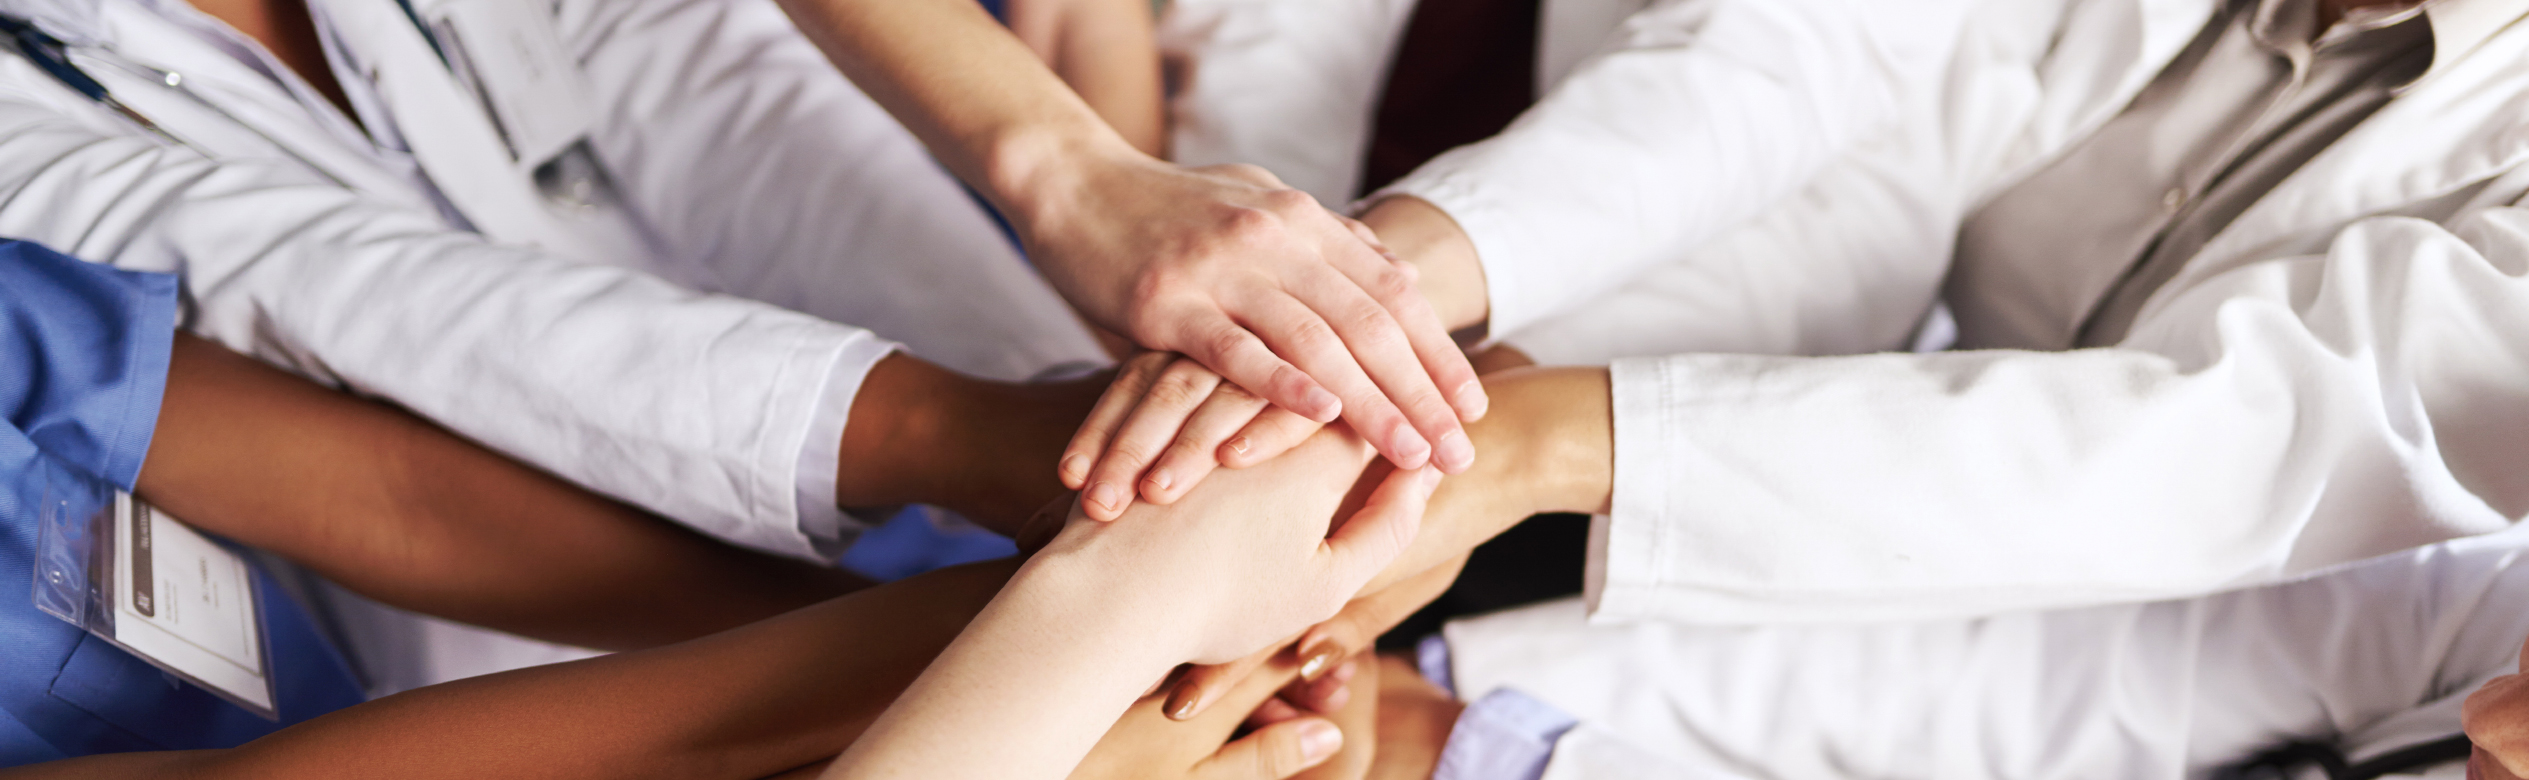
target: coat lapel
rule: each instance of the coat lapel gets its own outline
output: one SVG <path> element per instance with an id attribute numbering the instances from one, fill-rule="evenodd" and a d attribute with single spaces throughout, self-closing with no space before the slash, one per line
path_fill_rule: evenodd
<path id="1" fill-rule="evenodd" d="M 2529 24 L 2515 24 L 2484 44 L 2472 56 L 2416 84 L 2281 183 L 2222 232 L 2144 308 L 2146 317 L 2169 291 L 2187 288 L 2207 277 L 2275 254 L 2312 251 L 2348 222 L 2453 193 L 2529 162 L 2529 69 L 2519 66 L 2529 54 Z"/>

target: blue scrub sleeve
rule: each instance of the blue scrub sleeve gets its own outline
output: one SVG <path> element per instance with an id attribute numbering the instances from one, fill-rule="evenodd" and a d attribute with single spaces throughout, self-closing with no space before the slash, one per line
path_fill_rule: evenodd
<path id="1" fill-rule="evenodd" d="M 83 262 L 26 241 L 0 241 L 0 376 L 15 379 L 0 382 L 0 413 L 10 430 L 1 433 L 0 469 L 35 453 L 12 449 L 31 447 L 57 463 L 127 491 L 135 484 L 149 447 L 163 396 L 178 308 L 179 281 L 170 275 L 139 273 Z M 18 492 L 21 506 L 32 506 L 41 495 Z"/>

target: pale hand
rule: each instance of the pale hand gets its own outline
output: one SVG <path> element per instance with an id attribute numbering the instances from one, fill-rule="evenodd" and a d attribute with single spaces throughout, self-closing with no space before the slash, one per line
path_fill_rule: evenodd
<path id="1" fill-rule="evenodd" d="M 1015 212 L 1032 257 L 1051 281 L 1089 319 L 1150 349 L 1182 353 L 1269 402 L 1320 423 L 1342 418 L 1392 461 L 1409 469 L 1429 462 L 1452 474 L 1472 465 L 1474 453 L 1460 423 L 1481 418 L 1488 401 L 1474 371 L 1417 289 L 1413 267 L 1391 260 L 1368 231 L 1252 165 L 1188 169 L 1139 155 L 1098 156 L 1083 152 L 1028 185 L 1008 189 L 1031 193 Z"/>

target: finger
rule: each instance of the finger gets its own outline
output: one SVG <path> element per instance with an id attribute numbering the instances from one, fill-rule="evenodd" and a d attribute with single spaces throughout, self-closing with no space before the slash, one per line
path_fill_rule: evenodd
<path id="1" fill-rule="evenodd" d="M 1279 699 L 1299 708 L 1319 714 L 1331 715 L 1340 711 L 1350 700 L 1352 683 L 1361 664 L 1357 655 L 1334 664 L 1314 680 L 1304 678 L 1293 682 L 1280 693 Z"/>
<path id="2" fill-rule="evenodd" d="M 1460 473 L 1472 465 L 1475 451 L 1462 429 L 1462 419 L 1481 417 L 1482 403 L 1467 412 L 1452 397 L 1483 398 L 1482 387 L 1473 368 L 1417 288 L 1418 274 L 1410 264 L 1391 262 L 1353 247 L 1329 258 L 1339 273 L 1295 287 L 1295 293 L 1334 324 L 1365 370 L 1433 446 L 1433 460 L 1447 473 Z M 1399 466 L 1414 467 L 1420 464 L 1398 461 Z"/>
<path id="3" fill-rule="evenodd" d="M 1400 261 L 1397 255 L 1385 245 L 1372 228 L 1362 221 L 1336 212 L 1335 218 L 1340 222 L 1352 233 L 1382 257 L 1392 262 Z"/>
<path id="4" fill-rule="evenodd" d="M 1319 581 L 1341 593 L 1347 600 L 1357 596 L 1358 589 L 1404 552 L 1417 534 L 1427 501 L 1441 479 L 1437 470 L 1427 469 L 1400 469 L 1389 475 L 1369 497 L 1362 508 L 1331 533 L 1321 548 L 1322 564 L 1326 567 Z"/>
<path id="5" fill-rule="evenodd" d="M 1343 412 L 1343 403 L 1312 376 L 1283 359 L 1258 336 L 1217 311 L 1179 317 L 1188 325 L 1175 339 L 1173 347 L 1229 380 L 1277 405 L 1314 420 L 1326 422 L 1336 419 Z"/>
<path id="6" fill-rule="evenodd" d="M 1178 360 L 1161 373 L 1100 456 L 1089 477 L 1083 501 L 1093 518 L 1111 521 L 1129 507 L 1134 493 L 1167 488 L 1168 484 L 1148 485 L 1143 475 L 1184 428 L 1187 421 L 1221 383 L 1221 376 L 1191 360 Z"/>
<path id="7" fill-rule="evenodd" d="M 1177 357 L 1167 352 L 1148 352 L 1126 361 L 1067 446 L 1059 464 L 1058 475 L 1065 487 L 1072 490 L 1080 490 L 1085 486 L 1092 466 L 1107 449 L 1107 442 L 1147 392 L 1150 385 Z"/>
<path id="8" fill-rule="evenodd" d="M 1337 616 L 1304 632 L 1298 644 L 1303 679 L 1317 678 L 1316 670 L 1324 668 L 1334 659 L 1348 658 L 1370 650 L 1381 636 L 1441 595 L 1454 583 L 1468 559 L 1463 555 L 1375 592 L 1365 594 L 1349 602 Z"/>
<path id="9" fill-rule="evenodd" d="M 1197 765 L 1192 776 L 1206 780 L 1280 780 L 1300 773 L 1333 757 L 1343 746 L 1343 735 L 1333 722 L 1319 717 L 1304 717 L 1267 726 L 1223 747 L 1218 753 Z"/>
<path id="10" fill-rule="evenodd" d="M 1290 286 L 1295 296 L 1326 319 L 1381 394 L 1380 400 L 1399 412 L 1414 427 L 1414 438 L 1429 444 L 1426 454 L 1446 472 L 1459 472 L 1472 465 L 1474 454 L 1457 413 L 1441 394 L 1412 339 L 1382 300 L 1392 297 L 1414 302 L 1420 295 L 1413 290 L 1412 273 L 1370 255 L 1365 260 L 1379 269 L 1367 282 L 1387 288 L 1365 287 L 1354 275 L 1320 269 Z M 1424 463 L 1412 449 L 1393 453 L 1384 445 L 1380 450 L 1400 467 L 1415 468 Z M 1340 387 L 1332 388 L 1344 402 L 1350 419 L 1364 409 Z M 1472 367 L 1464 367 L 1465 378 L 1473 378 Z M 1355 246 L 1350 254 L 1366 255 Z M 1303 361 L 1302 368 L 1315 369 Z"/>
<path id="11" fill-rule="evenodd" d="M 1279 407 L 1268 407 L 1253 418 L 1234 436 L 1219 447 L 1216 454 L 1218 464 L 1232 468 L 1244 468 L 1268 461 L 1299 445 L 1324 427 L 1321 423 L 1301 416 Z"/>
<path id="12" fill-rule="evenodd" d="M 1185 721 L 1199 716 L 1277 655 L 1287 652 L 1290 646 L 1288 642 L 1276 644 L 1244 658 L 1224 664 L 1194 666 L 1183 674 L 1172 689 L 1162 711 L 1172 720 Z"/>
<path id="13" fill-rule="evenodd" d="M 1221 463 L 1219 453 L 1225 450 L 1229 440 L 1265 413 L 1278 413 L 1280 417 L 1303 421 L 1314 430 L 1316 423 L 1270 405 L 1261 398 L 1233 384 L 1220 383 L 1177 432 L 1173 441 L 1143 478 L 1144 497 L 1153 503 L 1167 504 L 1184 495 Z"/>
<path id="14" fill-rule="evenodd" d="M 1356 344 L 1320 315 L 1331 312 L 1334 318 L 1360 315 L 1386 322 L 1386 314 L 1363 293 L 1344 280 L 1340 274 L 1320 272 L 1316 305 L 1291 296 L 1260 296 L 1244 308 L 1260 336 L 1340 399 L 1341 416 L 1383 455 L 1401 467 L 1418 467 L 1429 460 L 1431 445 L 1365 371 L 1355 353 L 1372 356 L 1405 349 L 1399 341 L 1371 336 L 1379 327 L 1352 328 L 1363 341 Z M 1423 396 L 1437 398 L 1426 389 Z"/>
<path id="15" fill-rule="evenodd" d="M 1300 709 L 1282 698 L 1274 698 L 1266 701 L 1255 709 L 1248 717 L 1243 725 L 1249 729 L 1261 728 L 1285 721 L 1307 716 L 1309 713 Z"/>

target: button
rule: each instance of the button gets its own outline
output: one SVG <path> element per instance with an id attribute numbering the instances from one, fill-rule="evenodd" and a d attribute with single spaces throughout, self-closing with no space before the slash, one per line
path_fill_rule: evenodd
<path id="1" fill-rule="evenodd" d="M 184 78 L 180 73 L 169 71 L 164 73 L 163 78 L 163 82 L 167 87 L 174 88 L 180 87 Z"/>
<path id="2" fill-rule="evenodd" d="M 2187 192 L 2182 188 L 2173 188 L 2164 193 L 2162 204 L 2165 211 L 2174 213 L 2187 203 Z"/>

